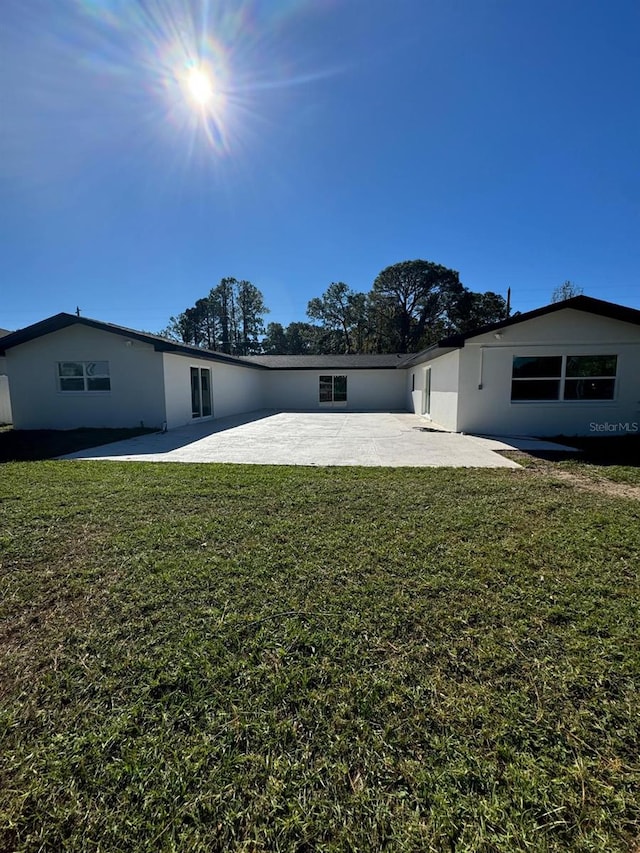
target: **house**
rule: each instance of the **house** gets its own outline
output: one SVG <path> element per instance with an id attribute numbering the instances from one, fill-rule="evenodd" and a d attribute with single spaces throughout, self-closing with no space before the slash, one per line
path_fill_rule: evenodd
<path id="1" fill-rule="evenodd" d="M 59 314 L 0 339 L 0 358 L 4 355 L 11 386 L 14 426 L 19 429 L 142 426 L 166 428 L 263 409 L 388 411 L 411 410 L 452 431 L 499 435 L 579 435 L 640 431 L 640 311 L 580 295 L 461 335 L 450 336 L 416 355 L 258 356 L 235 357 L 186 345 L 140 331 L 69 314 Z"/>
<path id="2" fill-rule="evenodd" d="M 586 296 L 577 296 L 464 334 L 452 336 L 407 359 L 408 389 L 414 410 L 451 431 L 489 435 L 590 435 L 640 432 L 640 311 Z"/>
<path id="3" fill-rule="evenodd" d="M 12 423 L 12 417 L 11 404 L 8 379 L 6 368 L 6 358 L 0 355 L 0 425 L 3 425 Z M 4 329 L 0 329 L 0 338 L 7 336 L 10 332 Z"/>
<path id="4" fill-rule="evenodd" d="M 244 357 L 244 361 L 267 368 L 267 372 L 261 376 L 265 407 L 287 410 L 341 409 L 363 411 L 403 411 L 407 408 L 405 371 L 401 369 L 406 356 L 397 354 L 373 355 L 270 355 Z"/>
<path id="5" fill-rule="evenodd" d="M 404 371 L 397 369 L 403 358 L 394 355 L 297 357 L 295 361 L 273 357 L 239 358 L 186 345 L 143 332 L 66 313 L 62 313 L 11 334 L 0 341 L 0 356 L 5 355 L 11 384 L 14 427 L 18 429 L 145 426 L 169 429 L 189 423 L 254 411 L 262 408 L 390 410 L 406 409 Z"/>

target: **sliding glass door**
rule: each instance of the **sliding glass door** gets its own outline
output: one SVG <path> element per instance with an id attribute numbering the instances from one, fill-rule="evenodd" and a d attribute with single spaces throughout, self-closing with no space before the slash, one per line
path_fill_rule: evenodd
<path id="1" fill-rule="evenodd" d="M 192 418 L 197 418 L 212 416 L 211 374 L 211 370 L 203 368 L 191 367 L 191 388 Z"/>

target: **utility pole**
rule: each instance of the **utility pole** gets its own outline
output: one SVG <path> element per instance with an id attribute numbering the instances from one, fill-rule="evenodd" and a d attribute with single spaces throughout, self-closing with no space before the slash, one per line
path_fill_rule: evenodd
<path id="1" fill-rule="evenodd" d="M 509 286 L 507 291 L 506 310 L 506 318 L 508 319 L 510 315 L 511 305 L 511 289 Z"/>
<path id="2" fill-rule="evenodd" d="M 75 311 L 77 317 L 80 317 L 80 309 L 77 305 L 76 309 L 76 313 Z"/>

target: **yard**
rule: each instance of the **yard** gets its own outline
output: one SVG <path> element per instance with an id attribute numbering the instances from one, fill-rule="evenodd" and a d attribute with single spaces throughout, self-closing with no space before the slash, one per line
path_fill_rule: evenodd
<path id="1" fill-rule="evenodd" d="M 10 851 L 518 851 L 630 851 L 640 842 L 640 717 L 640 616 L 640 476 L 634 467 L 593 468 L 583 463 L 536 463 L 520 470 L 302 468 L 222 465 L 42 461 L 0 465 L 0 562 L 2 651 L 0 677 L 0 849 Z"/>

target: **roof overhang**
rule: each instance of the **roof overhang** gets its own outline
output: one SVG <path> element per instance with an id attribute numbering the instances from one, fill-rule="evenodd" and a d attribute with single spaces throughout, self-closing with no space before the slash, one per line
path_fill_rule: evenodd
<path id="1" fill-rule="evenodd" d="M 640 310 L 581 295 L 559 302 L 550 304 L 531 311 L 515 315 L 507 319 L 470 330 L 466 332 L 449 336 L 420 352 L 407 362 L 407 366 L 413 365 L 437 358 L 454 350 L 463 348 L 468 340 L 489 333 L 493 332 L 559 311 L 568 309 L 582 311 L 590 314 L 633 324 L 640 325 Z"/>
<path id="2" fill-rule="evenodd" d="M 6 350 L 74 325 L 79 325 L 92 328 L 122 337 L 129 340 L 142 342 L 152 346 L 158 352 L 172 353 L 254 369 L 267 369 L 258 364 L 253 364 L 233 356 L 175 342 L 162 337 L 124 327 L 66 313 L 61 313 L 0 338 L 0 356 L 5 355 Z"/>

